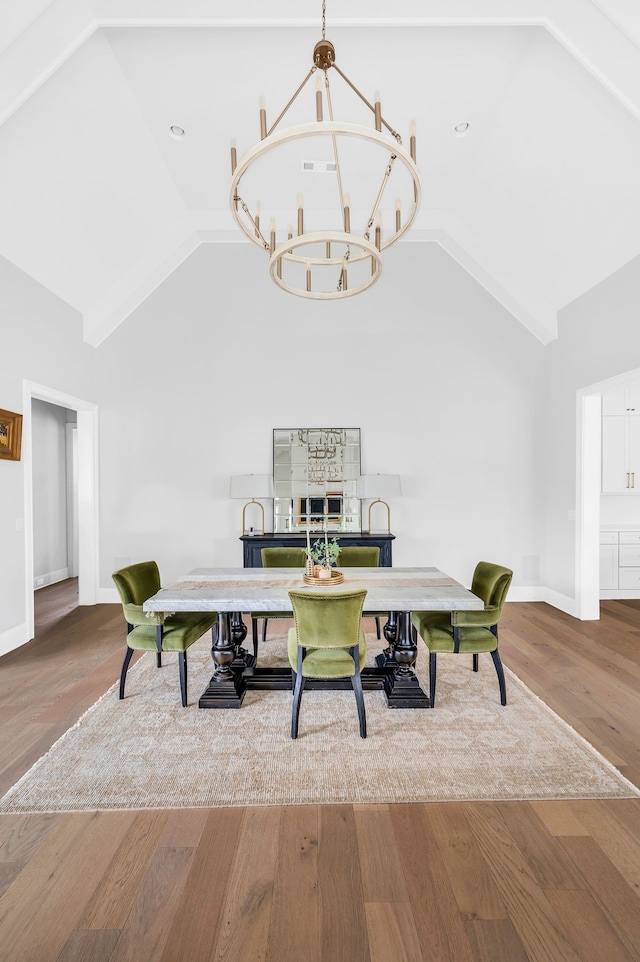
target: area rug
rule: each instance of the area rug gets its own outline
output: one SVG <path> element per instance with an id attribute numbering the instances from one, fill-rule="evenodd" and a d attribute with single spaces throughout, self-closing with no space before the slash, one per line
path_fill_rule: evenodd
<path id="1" fill-rule="evenodd" d="M 480 656 L 480 672 L 472 673 L 470 657 L 441 655 L 438 659 L 437 706 L 432 710 L 389 710 L 383 692 L 365 692 L 368 738 L 359 738 L 355 700 L 352 692 L 304 692 L 298 740 L 290 739 L 291 693 L 249 691 L 240 710 L 200 710 L 196 704 L 212 673 L 212 662 L 205 638 L 189 651 L 189 707 L 181 708 L 176 656 L 165 656 L 166 665 L 158 671 L 153 654 L 145 654 L 129 672 L 125 699 L 119 702 L 115 685 L 0 799 L 0 813 L 336 803 L 377 803 L 476 800 L 555 799 L 632 797 L 640 792 L 540 700 L 510 671 L 506 670 L 508 705 L 500 706 L 497 680 L 490 657 Z M 281 622 L 262 649 L 261 663 L 286 664 L 286 643 Z M 418 658 L 418 673 L 427 688 L 425 650 Z M 369 664 L 382 645 L 369 635 Z"/>

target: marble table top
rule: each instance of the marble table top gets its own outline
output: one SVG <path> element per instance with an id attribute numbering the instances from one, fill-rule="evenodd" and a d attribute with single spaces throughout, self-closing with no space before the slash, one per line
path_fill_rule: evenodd
<path id="1" fill-rule="evenodd" d="M 288 590 L 303 589 L 325 594 L 358 588 L 366 588 L 365 610 L 376 611 L 447 610 L 475 610 L 484 608 L 483 600 L 434 567 L 353 568 L 343 569 L 344 582 L 337 586 L 309 586 L 304 583 L 302 570 L 298 568 L 198 568 L 183 576 L 148 599 L 143 606 L 145 611 L 177 612 L 182 611 L 238 611 L 242 612 L 291 611 Z"/>

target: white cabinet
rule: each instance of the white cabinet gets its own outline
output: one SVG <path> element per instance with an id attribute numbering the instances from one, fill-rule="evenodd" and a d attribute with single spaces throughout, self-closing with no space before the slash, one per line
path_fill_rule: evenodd
<path id="1" fill-rule="evenodd" d="M 632 380 L 621 386 L 616 390 L 602 395 L 602 413 L 604 416 L 627 415 L 640 417 L 640 380 Z"/>
<path id="2" fill-rule="evenodd" d="M 602 421 L 602 494 L 640 494 L 640 417 L 620 415 L 618 416 L 603 416 Z"/>
<path id="3" fill-rule="evenodd" d="M 600 535 L 600 580 L 601 598 L 640 598 L 640 529 L 636 530 L 602 531 Z"/>

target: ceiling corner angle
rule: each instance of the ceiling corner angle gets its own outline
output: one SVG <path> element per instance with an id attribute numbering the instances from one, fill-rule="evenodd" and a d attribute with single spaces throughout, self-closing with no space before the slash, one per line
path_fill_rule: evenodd
<path id="1" fill-rule="evenodd" d="M 199 247 L 202 242 L 197 230 L 190 228 L 178 236 L 174 233 L 168 238 L 156 244 L 129 269 L 124 275 L 114 282 L 83 316 L 83 338 L 85 342 L 96 348 L 108 337 Z"/>
<path id="2" fill-rule="evenodd" d="M 412 239 L 418 241 L 430 241 L 438 244 L 472 277 L 490 294 L 522 325 L 545 346 L 558 337 L 558 323 L 557 310 L 544 298 L 528 289 L 522 282 L 495 266 L 503 261 L 496 254 L 491 258 L 487 238 L 480 238 L 452 210 L 435 210 L 422 219 L 422 227 L 412 231 Z"/>

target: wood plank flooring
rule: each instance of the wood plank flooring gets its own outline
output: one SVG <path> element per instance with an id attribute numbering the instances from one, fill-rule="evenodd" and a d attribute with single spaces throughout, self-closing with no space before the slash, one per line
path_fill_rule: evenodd
<path id="1" fill-rule="evenodd" d="M 640 799 L 590 801 L 316 806 L 21 816 L 0 815 L 0 959 L 4 962 L 253 962 L 626 962 L 640 959 Z M 579 622 L 541 603 L 507 604 L 501 631 L 503 662 L 636 784 L 640 784 L 640 602 L 607 601 L 599 622 Z M 123 618 L 119 606 L 76 607 L 75 581 L 38 591 L 36 639 L 0 660 L 0 794 L 7 790 L 31 765 L 118 677 L 124 645 Z"/>

